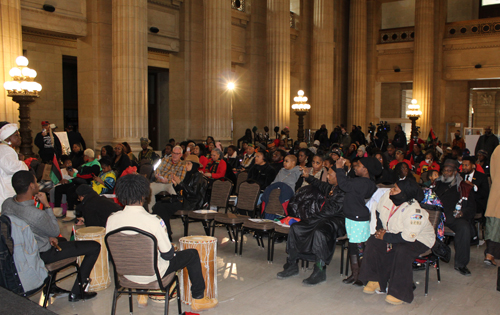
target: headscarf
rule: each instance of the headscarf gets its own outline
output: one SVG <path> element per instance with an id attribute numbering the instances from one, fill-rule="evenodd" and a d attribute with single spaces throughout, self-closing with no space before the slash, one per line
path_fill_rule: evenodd
<path id="1" fill-rule="evenodd" d="M 11 123 L 4 125 L 0 130 L 0 141 L 4 141 L 12 135 L 18 130 L 18 128 L 17 124 L 13 123 Z"/>
<path id="2" fill-rule="evenodd" d="M 398 195 L 391 195 L 390 198 L 396 206 L 398 206 L 405 202 L 412 203 L 413 198 L 419 203 L 425 198 L 424 194 L 422 190 L 418 184 L 414 180 L 406 179 L 395 183 L 401 191 Z"/>

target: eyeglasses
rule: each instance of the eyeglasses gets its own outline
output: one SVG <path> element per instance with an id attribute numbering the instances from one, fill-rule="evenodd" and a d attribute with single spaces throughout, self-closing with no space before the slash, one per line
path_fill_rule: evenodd
<path id="1" fill-rule="evenodd" d="M 183 153 L 177 153 L 173 152 L 172 155 L 181 155 Z"/>

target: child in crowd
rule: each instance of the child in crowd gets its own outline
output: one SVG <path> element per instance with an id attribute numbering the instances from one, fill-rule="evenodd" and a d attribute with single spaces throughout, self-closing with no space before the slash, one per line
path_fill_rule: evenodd
<path id="1" fill-rule="evenodd" d="M 332 168 L 335 164 L 335 161 L 330 157 L 326 159 L 323 162 L 323 166 L 328 169 Z"/>
<path id="2" fill-rule="evenodd" d="M 296 165 L 297 163 L 297 157 L 293 155 L 287 155 L 284 160 L 283 167 L 279 172 L 272 184 L 279 182 L 283 182 L 291 187 L 294 192 L 295 190 L 295 186 L 297 181 L 302 173 L 300 167 Z"/>
<path id="3" fill-rule="evenodd" d="M 425 182 L 424 181 L 423 186 L 429 188 L 434 188 L 435 186 L 435 182 L 439 176 L 439 172 L 436 170 L 431 170 L 429 171 L 428 172 L 428 181 Z"/>

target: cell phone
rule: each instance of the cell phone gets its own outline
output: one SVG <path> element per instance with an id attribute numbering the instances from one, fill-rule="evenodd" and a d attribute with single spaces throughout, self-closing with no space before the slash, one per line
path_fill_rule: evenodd
<path id="1" fill-rule="evenodd" d="M 71 167 L 67 167 L 67 171 L 70 171 L 74 169 Z"/>

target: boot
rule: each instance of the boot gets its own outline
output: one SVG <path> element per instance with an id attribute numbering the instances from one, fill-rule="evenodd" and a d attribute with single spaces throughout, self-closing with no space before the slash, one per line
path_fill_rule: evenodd
<path id="1" fill-rule="evenodd" d="M 284 268 L 284 270 L 278 273 L 277 274 L 277 278 L 280 279 L 285 279 L 290 277 L 297 276 L 299 273 L 299 269 L 298 265 L 296 261 L 294 262 L 287 261 L 287 263 L 283 266 Z"/>
<path id="2" fill-rule="evenodd" d="M 309 286 L 314 286 L 318 284 L 322 283 L 326 281 L 326 266 L 325 266 L 319 262 L 318 262 L 314 265 L 314 269 L 313 272 L 310 276 L 309 278 L 303 280 L 303 284 Z"/>
<path id="3" fill-rule="evenodd" d="M 354 270 L 353 268 L 353 272 L 354 280 L 353 285 L 360 287 L 362 287 L 364 286 L 363 282 L 361 282 L 358 278 L 361 266 L 362 258 L 361 260 L 359 256 L 357 258 L 357 262 L 356 267 L 357 269 L 355 274 L 354 275 Z"/>
<path id="4" fill-rule="evenodd" d="M 358 286 L 363 286 L 363 283 L 360 281 L 358 279 L 360 265 L 360 261 L 358 255 L 350 255 L 350 264 L 352 272 L 352 274 L 347 278 L 341 281 L 346 284 L 352 284 Z"/>

